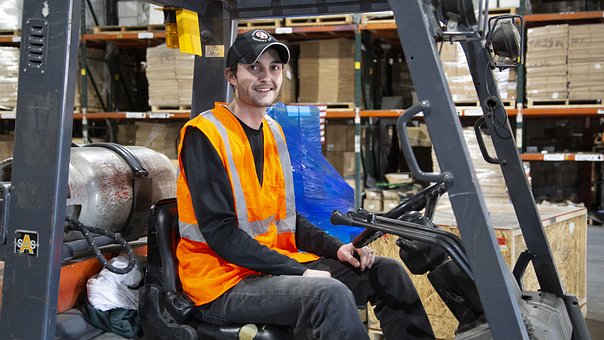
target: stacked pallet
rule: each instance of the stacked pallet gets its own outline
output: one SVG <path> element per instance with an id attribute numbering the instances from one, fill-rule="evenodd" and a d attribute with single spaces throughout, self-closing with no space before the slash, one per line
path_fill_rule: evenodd
<path id="1" fill-rule="evenodd" d="M 87 59 L 86 64 L 91 77 L 87 77 L 87 91 L 86 105 L 89 112 L 100 112 L 104 111 L 103 104 L 106 104 L 109 97 L 111 86 L 111 77 L 105 55 L 106 51 L 104 49 L 92 48 L 87 48 Z M 76 78 L 76 84 L 75 105 L 76 111 L 80 111 L 83 106 L 81 102 L 81 93 L 82 87 L 81 82 L 82 80 L 79 74 Z M 93 79 L 96 86 L 96 91 L 91 80 Z"/>
<path id="2" fill-rule="evenodd" d="M 472 77 L 470 73 L 465 54 L 460 44 L 454 43 L 455 44 L 443 43 L 441 50 L 440 55 L 448 81 L 449 86 L 453 100 L 458 106 L 478 106 L 479 102 Z M 515 69 L 508 69 L 501 71 L 497 70 L 493 71 L 498 87 L 500 93 L 500 97 L 506 106 L 514 106 L 516 95 L 516 86 L 517 86 Z"/>
<path id="3" fill-rule="evenodd" d="M 582 25 L 570 26 L 569 31 L 568 58 L 568 85 L 569 99 L 576 100 L 600 100 L 604 99 L 604 36 L 600 33 L 604 31 L 604 24 L 592 24 L 588 25 Z"/>
<path id="4" fill-rule="evenodd" d="M 147 61 L 146 74 L 149 85 L 149 104 L 153 107 L 179 108 L 183 106 L 190 106 L 192 99 L 192 90 L 194 59 L 194 55 L 181 53 L 178 49 L 170 49 L 163 45 L 147 49 Z"/>
<path id="5" fill-rule="evenodd" d="M 165 155 L 171 159 L 177 159 L 177 148 L 179 137 L 179 132 L 182 127 L 182 123 L 165 123 L 143 122 L 136 122 L 136 145 L 150 148 Z"/>
<path id="6" fill-rule="evenodd" d="M 19 71 L 19 49 L 14 47 L 0 47 L 0 95 L 0 110 L 11 110 L 15 108 L 17 100 L 18 77 Z"/>
<path id="7" fill-rule="evenodd" d="M 347 39 L 328 39 L 330 40 L 308 41 L 300 43 L 300 54 L 298 66 L 299 84 L 300 88 L 299 93 L 299 101 L 307 103 L 331 103 L 354 102 L 354 41 Z"/>
<path id="8" fill-rule="evenodd" d="M 528 29 L 527 38 L 527 48 L 525 65 L 527 77 L 526 84 L 526 93 L 529 101 L 542 100 L 564 100 L 568 98 L 567 83 L 567 69 L 568 39 L 569 25 L 550 25 L 547 26 Z"/>

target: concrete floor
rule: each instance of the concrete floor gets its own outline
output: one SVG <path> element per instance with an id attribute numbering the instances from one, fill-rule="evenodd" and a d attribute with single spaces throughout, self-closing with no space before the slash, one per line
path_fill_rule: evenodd
<path id="1" fill-rule="evenodd" d="M 604 247 L 604 227 L 600 226 L 588 226 L 587 249 L 587 324 L 593 340 L 604 340 Z"/>

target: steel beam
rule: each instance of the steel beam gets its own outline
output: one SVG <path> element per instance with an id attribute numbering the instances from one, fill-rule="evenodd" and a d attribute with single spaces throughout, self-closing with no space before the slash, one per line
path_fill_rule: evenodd
<path id="1" fill-rule="evenodd" d="M 467 41 L 461 42 L 476 89 L 493 144 L 520 227 L 528 250 L 535 256 L 532 261 L 533 265 L 541 290 L 563 298 L 574 327 L 573 339 L 589 339 L 589 334 L 580 307 L 576 301 L 576 297 L 566 296 L 562 285 L 532 192 L 528 183 L 509 122 L 507 114 L 501 102 L 496 80 L 489 65 L 490 59 L 482 41 Z"/>
<path id="2" fill-rule="evenodd" d="M 492 333 L 496 339 L 528 339 L 528 334 L 519 307 L 520 291 L 501 255 L 487 208 L 462 134 L 461 125 L 454 105 L 434 38 L 435 29 L 430 6 L 426 11 L 422 0 L 389 0 L 396 20 L 398 33 L 401 41 L 414 85 L 420 101 L 427 101 L 430 106 L 430 112 L 424 112 L 424 116 L 441 170 L 452 174 L 452 180 L 447 183 L 449 197 L 472 269 L 475 276 L 478 290 Z"/>
<path id="3" fill-rule="evenodd" d="M 20 64 L 11 193 L 12 198 L 9 210 L 7 244 L 3 247 L 5 263 L 2 308 L 0 315 L 0 334 L 6 339 L 54 339 L 61 260 L 66 197 L 72 126 L 81 10 L 81 0 L 47 1 L 25 0 L 23 6 L 23 16 Z"/>

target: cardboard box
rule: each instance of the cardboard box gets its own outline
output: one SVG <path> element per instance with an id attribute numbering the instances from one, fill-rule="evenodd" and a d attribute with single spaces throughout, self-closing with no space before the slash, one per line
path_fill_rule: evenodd
<path id="1" fill-rule="evenodd" d="M 382 212 L 382 200 L 374 199 L 365 199 L 363 202 L 363 209 L 364 209 L 370 212 Z"/>
<path id="2" fill-rule="evenodd" d="M 343 171 L 343 152 L 339 151 L 326 151 L 326 152 L 325 156 L 328 161 L 339 174 L 342 175 Z"/>
<path id="3" fill-rule="evenodd" d="M 348 129 L 349 129 L 347 125 L 331 124 L 327 124 L 325 129 L 326 147 L 326 151 L 339 151 L 337 152 L 349 151 L 350 147 L 348 145 L 350 141 L 348 134 Z M 351 141 L 354 142 L 354 139 Z"/>
<path id="4" fill-rule="evenodd" d="M 401 201 L 397 200 L 392 200 L 390 199 L 386 200 L 387 199 L 383 200 L 383 211 L 389 211 L 393 209 L 399 205 Z"/>
<path id="5" fill-rule="evenodd" d="M 342 164 L 342 176 L 346 177 L 355 176 L 356 163 L 356 159 L 355 154 L 354 152 L 345 151 L 344 153 L 343 151 Z"/>
<path id="6" fill-rule="evenodd" d="M 381 190 L 377 190 L 369 189 L 365 191 L 365 198 L 371 200 L 380 200 L 380 202 L 383 198 L 383 193 Z"/>

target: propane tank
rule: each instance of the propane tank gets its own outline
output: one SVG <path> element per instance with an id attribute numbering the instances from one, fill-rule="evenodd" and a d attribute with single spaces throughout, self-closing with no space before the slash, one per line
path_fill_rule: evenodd
<path id="1" fill-rule="evenodd" d="M 128 154 L 135 158 L 146 171 L 147 176 L 137 176 L 125 158 L 113 150 L 93 144 L 84 147 L 71 147 L 66 208 L 66 214 L 78 220 L 87 226 L 101 228 L 120 234 L 129 241 L 146 235 L 150 205 L 160 199 L 176 197 L 176 167 L 166 156 L 146 147 L 117 145 L 128 150 Z M 3 180 L 9 180 L 12 158 L 0 163 Z M 65 235 L 66 241 L 73 237 L 81 237 L 81 235 Z"/>

